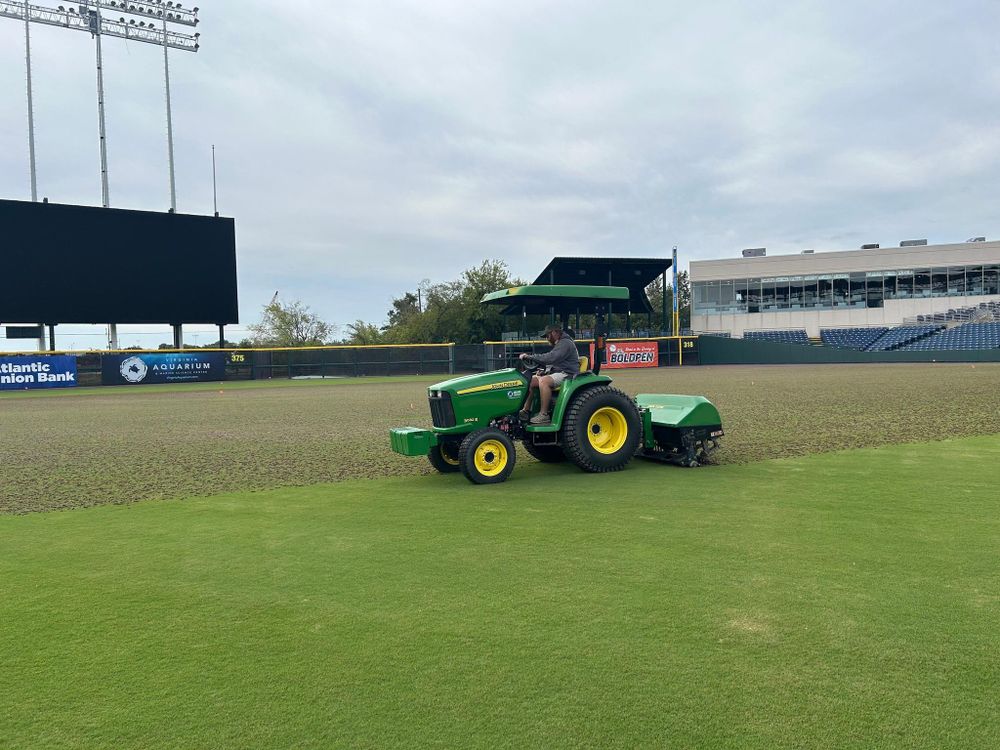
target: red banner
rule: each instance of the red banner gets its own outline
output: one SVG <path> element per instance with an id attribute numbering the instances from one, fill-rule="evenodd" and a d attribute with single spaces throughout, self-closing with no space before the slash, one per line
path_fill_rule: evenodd
<path id="1" fill-rule="evenodd" d="M 654 341 L 628 341 L 626 342 L 609 342 L 606 347 L 605 356 L 605 361 L 601 368 L 615 369 L 649 367 L 658 367 L 658 343 Z M 594 345 L 590 344 L 590 361 L 594 362 Z"/>

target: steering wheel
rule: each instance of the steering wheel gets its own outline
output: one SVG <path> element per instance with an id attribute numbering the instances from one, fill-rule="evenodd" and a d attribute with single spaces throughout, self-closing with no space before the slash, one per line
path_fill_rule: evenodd
<path id="1" fill-rule="evenodd" d="M 541 367 L 541 365 L 533 355 L 528 354 L 523 357 L 519 356 L 518 360 L 522 367 L 523 372 Z"/>

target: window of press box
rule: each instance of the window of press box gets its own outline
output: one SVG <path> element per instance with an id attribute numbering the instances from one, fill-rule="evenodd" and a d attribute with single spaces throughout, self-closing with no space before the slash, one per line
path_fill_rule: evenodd
<path id="1" fill-rule="evenodd" d="M 841 307 L 882 307 L 885 300 L 919 298 L 935 296 L 975 296 L 1000 294 L 1000 264 L 982 266 L 956 266 L 893 271 L 856 272 L 815 276 L 756 278 L 694 282 L 692 288 L 695 314 L 755 313 L 769 311 Z"/>

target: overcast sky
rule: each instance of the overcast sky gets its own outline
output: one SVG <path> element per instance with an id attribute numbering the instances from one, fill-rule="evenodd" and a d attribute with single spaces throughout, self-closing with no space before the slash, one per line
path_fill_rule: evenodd
<path id="1" fill-rule="evenodd" d="M 769 253 L 855 248 L 862 243 L 927 237 L 932 243 L 1000 234 L 997 203 L 1000 156 L 1000 4 L 989 0 L 923 4 L 908 2 L 550 2 L 544 1 L 282 2 L 201 0 L 201 50 L 196 54 L 173 51 L 170 58 L 179 211 L 212 213 L 211 143 L 218 146 L 220 212 L 236 218 L 242 329 L 278 289 L 283 299 L 300 299 L 331 322 L 384 321 L 391 299 L 423 280 L 444 281 L 485 258 L 503 259 L 517 275 L 532 279 L 553 255 L 667 256 L 677 244 L 682 261 L 736 256 L 743 247 L 766 246 Z M 32 25 L 32 51 L 39 192 L 54 202 L 101 205 L 93 44 L 88 34 Z M 116 207 L 164 210 L 169 206 L 161 48 L 108 37 L 104 42 L 111 203 Z M 0 197 L 29 199 L 23 25 L 0 18 Z M 101 343 L 68 326 L 80 334 L 76 346 Z"/>

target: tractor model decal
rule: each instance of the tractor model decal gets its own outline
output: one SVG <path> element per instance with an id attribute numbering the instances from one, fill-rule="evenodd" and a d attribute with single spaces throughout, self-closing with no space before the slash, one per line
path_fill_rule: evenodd
<path id="1" fill-rule="evenodd" d="M 464 395 L 472 393 L 494 390 L 499 390 L 517 387 L 523 387 L 524 383 L 522 380 L 509 380 L 496 383 L 482 385 L 457 391 L 457 395 Z"/>

